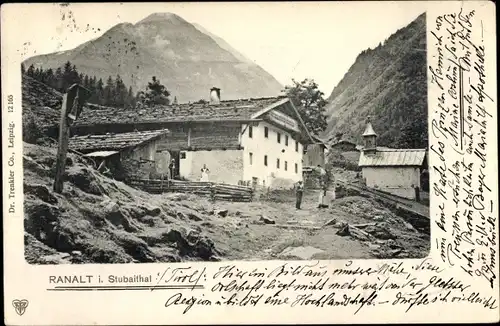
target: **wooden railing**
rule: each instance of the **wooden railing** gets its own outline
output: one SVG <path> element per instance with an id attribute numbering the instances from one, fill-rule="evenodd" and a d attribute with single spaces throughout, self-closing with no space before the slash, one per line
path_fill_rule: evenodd
<path id="1" fill-rule="evenodd" d="M 210 182 L 184 181 L 176 180 L 148 179 L 144 179 L 132 178 L 126 182 L 131 186 L 146 191 L 146 192 L 158 194 L 166 192 L 170 192 L 189 193 L 209 197 L 213 200 L 221 200 L 245 202 L 252 201 L 253 195 L 253 189 L 250 187 L 238 185 L 233 185 Z"/>

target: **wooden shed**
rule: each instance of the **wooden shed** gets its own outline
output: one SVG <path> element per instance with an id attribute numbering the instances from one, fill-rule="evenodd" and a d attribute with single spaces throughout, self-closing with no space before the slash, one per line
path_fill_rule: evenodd
<path id="1" fill-rule="evenodd" d="M 157 172 L 157 168 L 155 162 L 155 155 L 160 141 L 164 139 L 168 134 L 168 130 L 162 129 L 163 130 L 126 132 L 117 134 L 113 133 L 102 134 L 98 135 L 92 134 L 81 136 L 74 136 L 69 139 L 69 148 L 82 153 L 93 160 L 101 171 L 105 171 L 118 180 L 124 180 L 130 177 L 148 178 Z"/>

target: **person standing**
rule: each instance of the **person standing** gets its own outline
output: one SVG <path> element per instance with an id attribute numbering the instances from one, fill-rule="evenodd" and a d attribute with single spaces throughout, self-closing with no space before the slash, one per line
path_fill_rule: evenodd
<path id="1" fill-rule="evenodd" d="M 325 205 L 325 201 L 327 189 L 327 187 L 323 184 L 320 189 L 319 194 L 318 204 L 318 208 L 323 208 L 328 205 Z"/>
<path id="2" fill-rule="evenodd" d="M 202 169 L 201 170 L 201 177 L 200 181 L 203 182 L 208 182 L 209 180 L 209 174 L 210 170 L 206 167 L 206 164 L 204 164 Z"/>
<path id="3" fill-rule="evenodd" d="M 318 176 L 318 184 L 320 189 L 319 193 L 318 204 L 317 208 L 322 208 L 325 206 L 324 204 L 327 188 L 326 171 L 319 165 L 318 164 L 316 169 L 319 175 Z"/>
<path id="4" fill-rule="evenodd" d="M 296 185 L 296 190 L 295 188 L 296 194 L 296 209 L 301 209 L 301 205 L 303 194 L 304 188 L 303 183 L 302 181 L 298 181 L 298 182 Z"/>
<path id="5" fill-rule="evenodd" d="M 172 159 L 169 165 L 170 179 L 174 179 L 175 175 L 175 159 Z"/>

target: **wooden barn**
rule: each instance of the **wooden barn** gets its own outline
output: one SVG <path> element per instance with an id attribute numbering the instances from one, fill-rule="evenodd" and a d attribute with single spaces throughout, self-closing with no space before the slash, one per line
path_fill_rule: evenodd
<path id="1" fill-rule="evenodd" d="M 364 143 L 359 159 L 359 165 L 361 168 L 364 181 L 367 187 L 393 194 L 405 198 L 420 201 L 422 188 L 427 188 L 421 177 L 427 169 L 427 154 L 426 149 L 397 149 L 376 147 L 376 134 L 370 122 L 368 122 L 366 129 L 363 135 Z"/>
<path id="2" fill-rule="evenodd" d="M 304 148 L 304 152 L 303 167 L 307 168 L 321 166 L 323 169 L 325 166 L 325 154 L 326 146 L 323 140 L 318 137 L 313 135 L 314 142 L 306 145 Z"/>
<path id="3" fill-rule="evenodd" d="M 109 133 L 97 135 L 91 134 L 80 136 L 74 136 L 69 139 L 69 148 L 84 154 L 87 157 L 93 159 L 100 171 L 106 171 L 118 180 L 124 180 L 130 177 L 147 178 L 156 172 L 155 157 L 159 143 L 167 137 L 168 130 L 154 130 L 152 131 L 138 131 L 119 133 Z"/>
<path id="4" fill-rule="evenodd" d="M 173 158 L 179 179 L 200 180 L 202 166 L 209 168 L 209 181 L 233 184 L 250 184 L 268 187 L 289 187 L 302 177 L 303 148 L 307 144 L 315 142 L 309 133 L 292 102 L 287 97 L 281 97 L 220 101 L 220 89 L 212 88 L 210 95 L 210 101 L 166 106 L 159 105 L 137 110 L 128 110 L 113 108 L 85 111 L 72 128 L 72 133 L 78 135 L 99 134 L 168 129 L 169 133 L 167 137 L 158 142 L 154 157 L 156 173 L 163 174 L 168 173 L 168 165 Z"/>

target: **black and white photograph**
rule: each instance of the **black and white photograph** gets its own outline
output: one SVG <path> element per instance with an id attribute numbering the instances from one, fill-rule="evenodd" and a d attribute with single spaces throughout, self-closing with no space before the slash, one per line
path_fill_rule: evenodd
<path id="1" fill-rule="evenodd" d="M 4 321 L 7 325 L 108 325 L 287 324 L 495 323 L 499 321 L 497 93 L 495 3 L 483 0 L 465 1 L 193 2 L 147 3 L 9 3 L 0 7 L 3 157 Z"/>
<path id="2" fill-rule="evenodd" d="M 88 26 L 71 48 L 29 56 L 21 63 L 22 89 L 24 224 L 25 260 L 31 264 L 129 263 L 194 261 L 419 258 L 429 255 L 430 246 L 426 48 L 426 13 L 417 11 L 376 24 L 381 28 L 370 31 L 376 18 L 356 19 L 350 22 L 336 14 L 324 24 L 296 25 L 300 17 L 273 17 L 271 22 L 256 16 L 231 28 L 234 19 L 225 20 L 218 15 L 172 12 L 145 12 L 129 12 L 130 19 L 108 27 Z M 60 23 L 70 26 L 78 17 L 62 5 Z M 237 32 L 245 26 L 245 38 L 238 40 Z M 262 39 L 263 30 L 273 30 L 267 39 Z"/>

